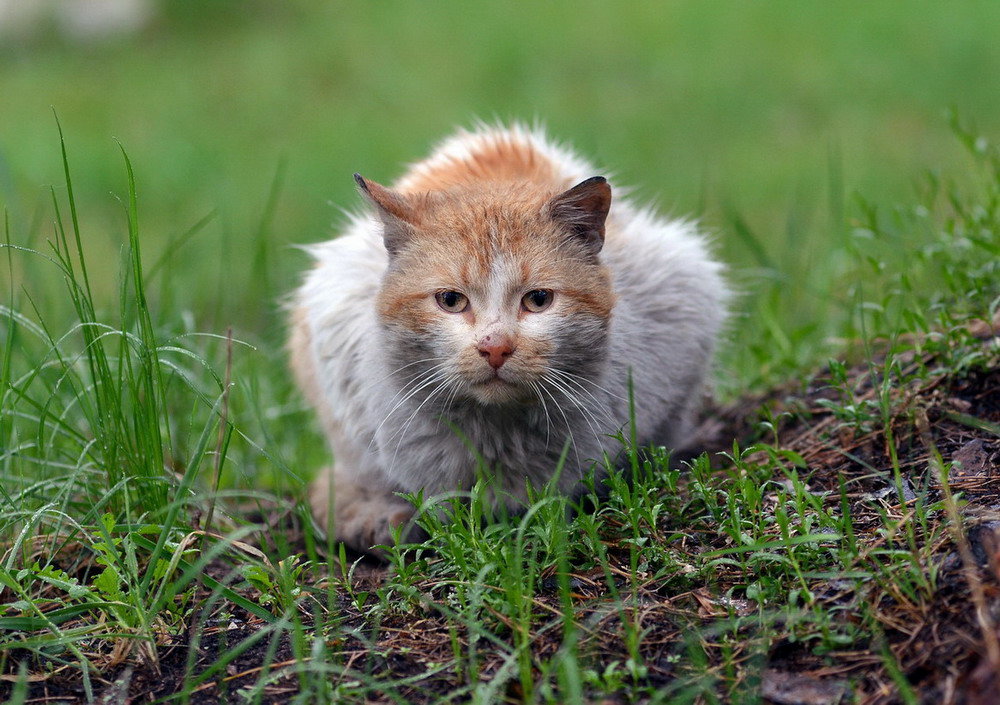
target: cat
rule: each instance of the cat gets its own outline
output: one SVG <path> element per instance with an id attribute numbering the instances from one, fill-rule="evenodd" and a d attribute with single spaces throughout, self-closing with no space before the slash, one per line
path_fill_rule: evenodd
<path id="1" fill-rule="evenodd" d="M 389 188 L 356 174 L 355 179 L 369 211 L 351 218 L 343 235 L 310 248 L 316 263 L 292 298 L 289 349 L 293 373 L 306 398 L 317 411 L 334 455 L 333 465 L 321 471 L 310 492 L 315 519 L 349 547 L 365 553 L 392 542 L 393 528 L 410 523 L 415 507 L 397 494 L 423 492 L 426 497 L 471 487 L 483 467 L 489 469 L 492 501 L 514 507 L 525 500 L 528 485 L 538 488 L 552 481 L 565 448 L 568 460 L 553 484 L 566 495 L 578 493 L 588 465 L 621 449 L 615 435 L 629 428 L 631 384 L 637 440 L 679 448 L 686 443 L 730 299 L 722 265 L 711 257 L 706 239 L 692 222 L 667 220 L 612 194 L 610 183 L 585 161 L 538 130 L 516 125 L 460 130 Z"/>

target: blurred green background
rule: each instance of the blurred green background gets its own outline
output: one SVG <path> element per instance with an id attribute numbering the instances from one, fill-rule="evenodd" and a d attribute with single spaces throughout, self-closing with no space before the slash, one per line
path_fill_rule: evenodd
<path id="1" fill-rule="evenodd" d="M 234 324 L 238 335 L 275 342 L 282 337 L 280 298 L 295 285 L 308 258 L 290 246 L 330 237 L 343 209 L 357 207 L 352 172 L 389 182 L 454 128 L 476 120 L 538 120 L 667 213 L 699 216 L 714 233 L 745 297 L 737 327 L 753 326 L 753 296 L 765 285 L 784 297 L 777 326 L 809 326 L 837 278 L 809 276 L 836 261 L 831 247 L 855 191 L 880 204 L 906 200 L 927 169 L 960 175 L 969 162 L 948 127 L 947 111 L 953 108 L 989 135 L 1000 134 L 1000 2 L 827 3 L 798 1 L 609 3 L 580 0 L 537 3 L 402 2 L 346 3 L 166 0 L 146 7 L 150 12 L 134 31 L 99 38 L 62 32 L 55 14 L 41 18 L 33 30 L 5 31 L 0 52 L 0 200 L 8 211 L 12 241 L 42 249 L 53 230 L 50 185 L 64 192 L 53 108 L 65 132 L 88 257 L 113 308 L 124 226 L 125 174 L 116 139 L 135 164 L 146 263 L 168 256 L 153 296 L 160 315 L 170 319 L 187 310 L 199 330 L 219 331 Z M 55 310 L 65 296 L 57 286 L 39 286 L 45 265 L 14 263 L 41 311 Z M 189 238 L 184 234 L 211 213 L 212 219 Z"/>

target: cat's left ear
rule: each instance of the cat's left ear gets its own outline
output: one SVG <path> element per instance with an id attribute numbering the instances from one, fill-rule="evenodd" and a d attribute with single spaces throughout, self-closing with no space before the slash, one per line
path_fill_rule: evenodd
<path id="1" fill-rule="evenodd" d="M 373 181 L 366 179 L 356 172 L 354 178 L 363 196 L 375 208 L 384 226 L 383 238 L 386 248 L 390 255 L 395 255 L 411 237 L 413 230 L 419 223 L 417 212 L 406 197 Z"/>
<path id="2" fill-rule="evenodd" d="M 611 188 L 603 176 L 595 176 L 580 183 L 568 190 L 554 197 L 547 205 L 548 214 L 556 221 L 567 227 L 582 240 L 595 254 L 603 248 L 605 233 L 605 221 L 611 205 Z"/>

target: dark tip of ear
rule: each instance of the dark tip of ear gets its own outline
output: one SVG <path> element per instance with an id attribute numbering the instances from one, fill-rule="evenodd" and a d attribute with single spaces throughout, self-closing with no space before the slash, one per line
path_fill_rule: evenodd
<path id="1" fill-rule="evenodd" d="M 353 176 L 354 179 L 357 184 L 363 191 L 368 192 L 369 190 L 366 180 L 358 173 L 354 173 Z"/>
<path id="2" fill-rule="evenodd" d="M 560 222 L 583 241 L 593 253 L 599 252 L 603 245 L 605 230 L 605 221 L 609 211 L 612 196 L 610 186 L 604 176 L 594 176 L 583 181 L 553 198 L 548 205 L 549 213 L 556 221 Z"/>

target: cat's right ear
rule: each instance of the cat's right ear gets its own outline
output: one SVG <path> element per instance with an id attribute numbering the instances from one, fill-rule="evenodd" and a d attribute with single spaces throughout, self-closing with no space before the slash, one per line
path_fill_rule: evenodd
<path id="1" fill-rule="evenodd" d="M 354 178 L 362 195 L 376 210 L 384 226 L 383 237 L 385 246 L 390 255 L 395 255 L 411 237 L 414 228 L 418 223 L 417 213 L 406 197 L 373 181 L 366 179 L 356 172 Z"/>

